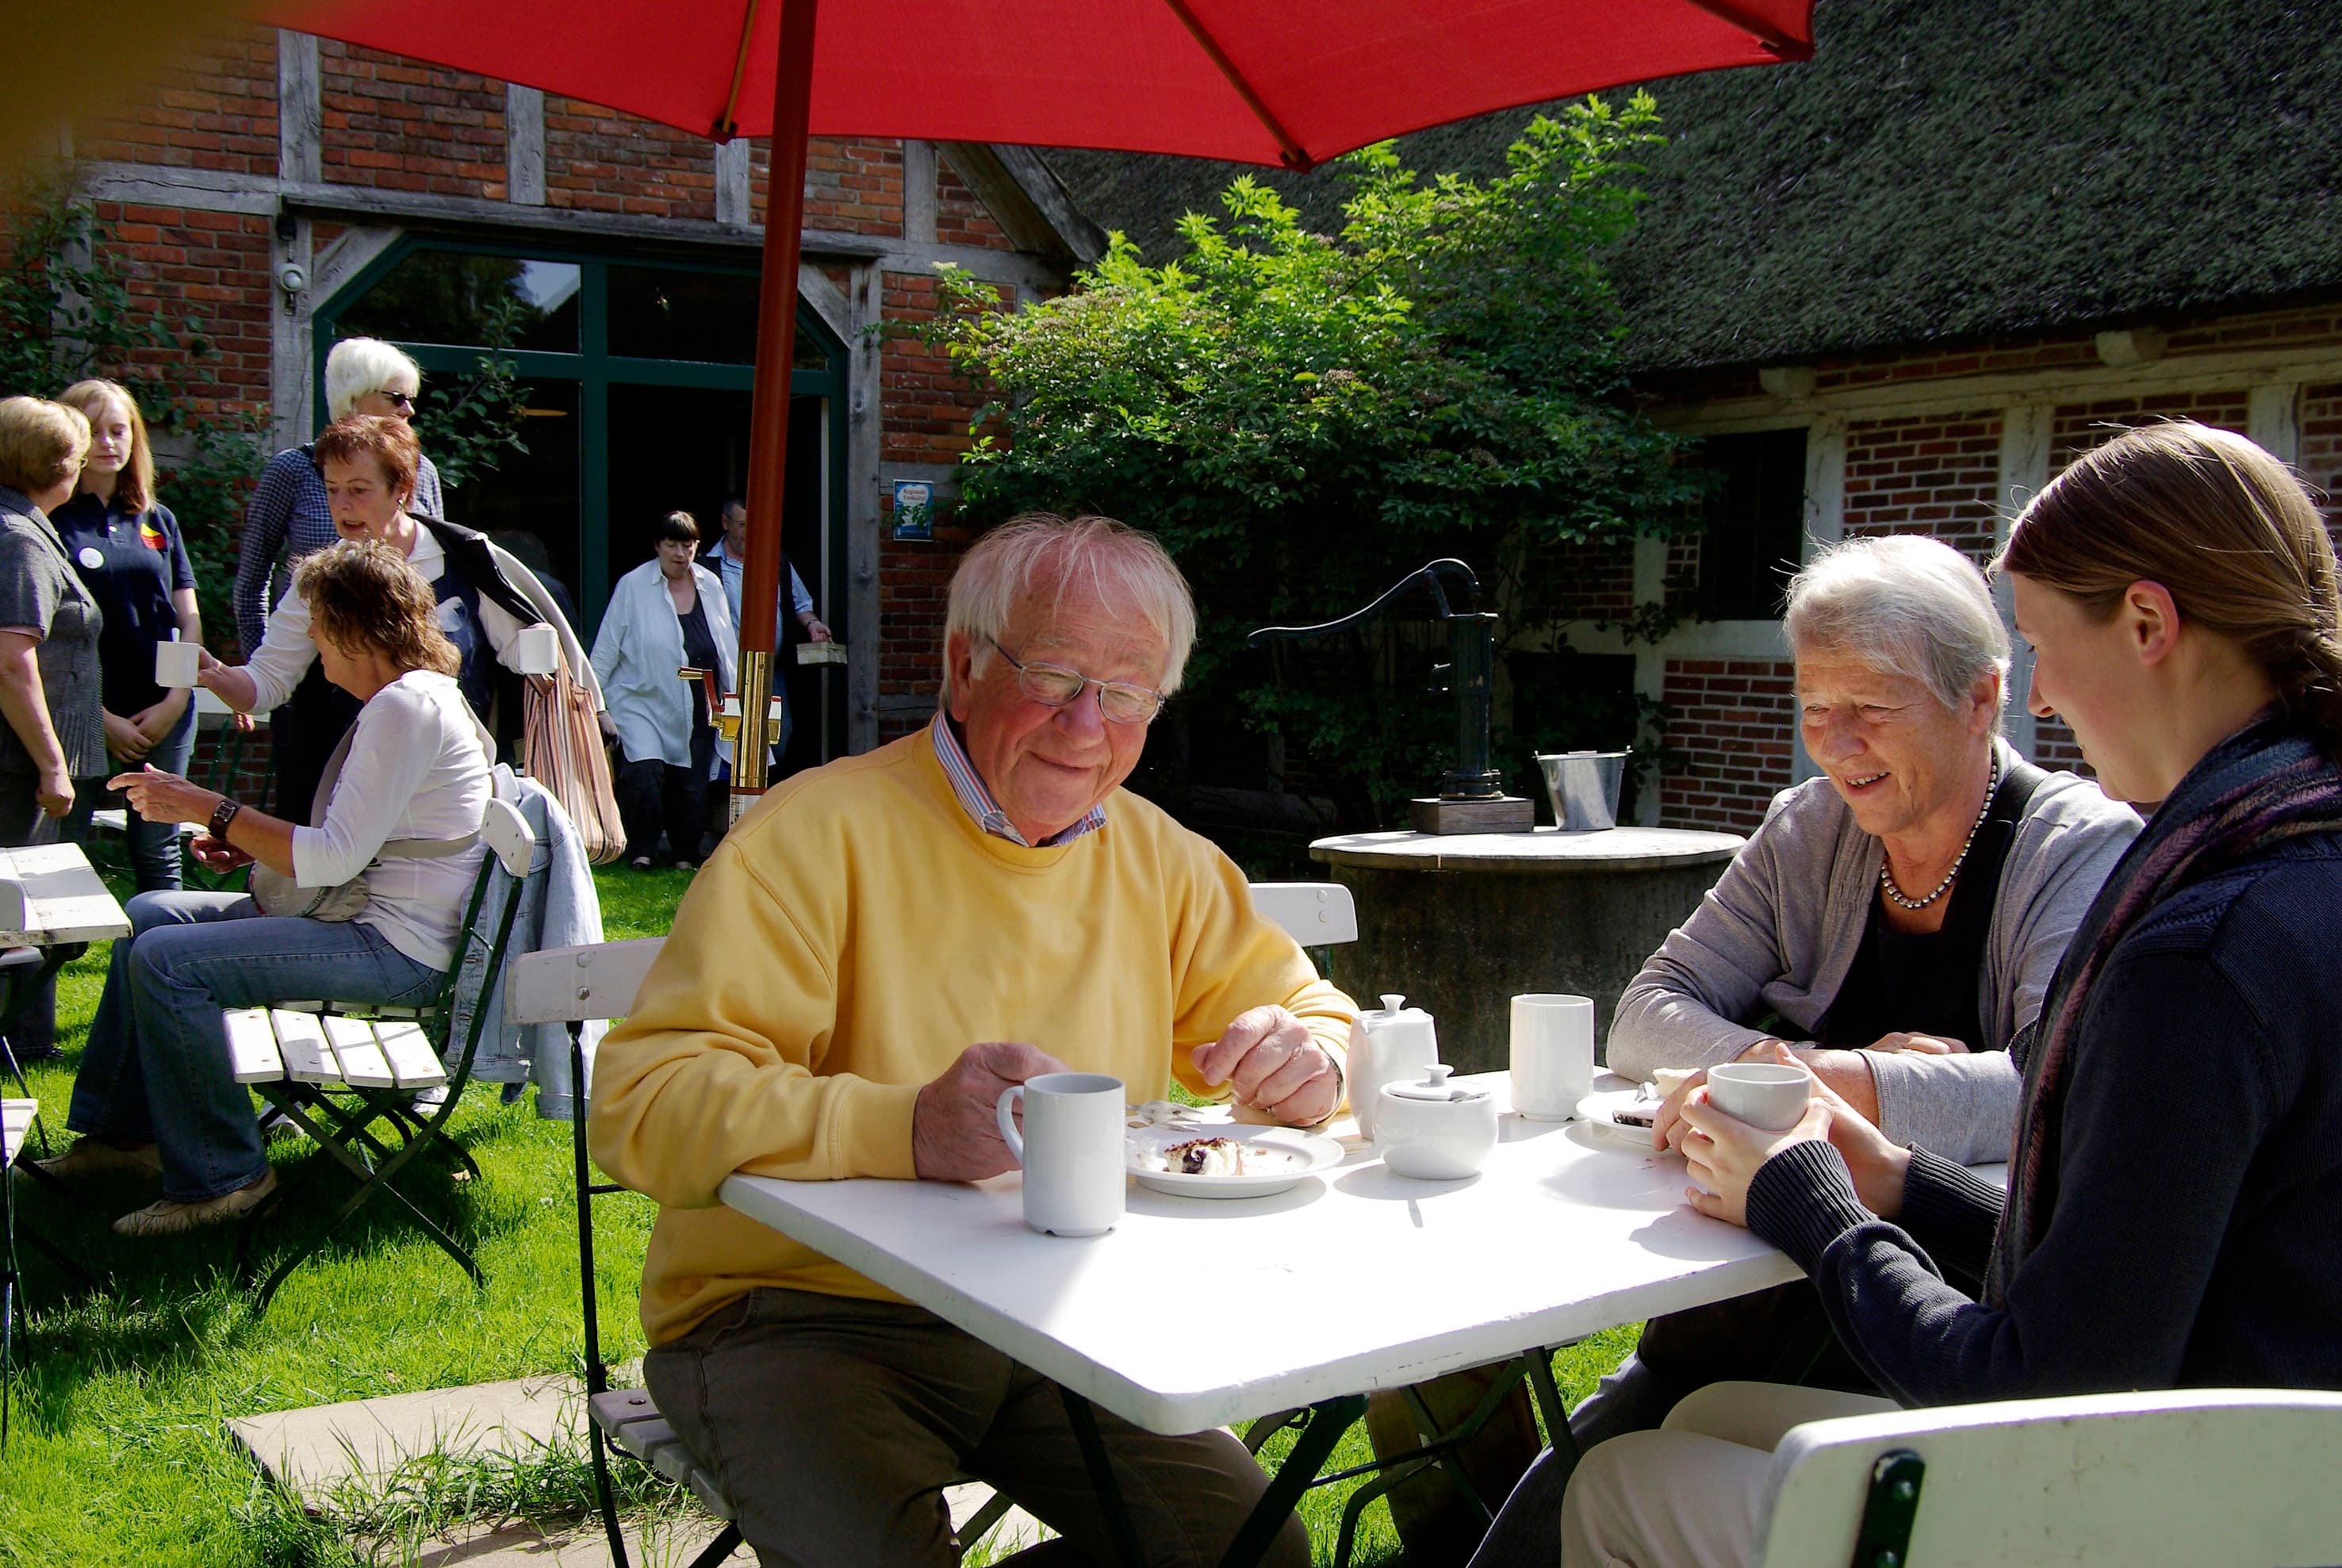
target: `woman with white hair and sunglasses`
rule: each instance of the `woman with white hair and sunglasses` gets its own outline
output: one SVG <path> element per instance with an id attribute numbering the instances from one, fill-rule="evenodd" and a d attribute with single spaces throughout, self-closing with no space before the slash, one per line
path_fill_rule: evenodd
<path id="1" fill-rule="evenodd" d="M 1611 1070 L 1640 1081 L 1662 1069 L 1694 1070 L 1659 1112 L 1654 1144 L 1678 1144 L 1687 1130 L 1676 1113 L 1707 1066 L 1790 1053 L 1894 1142 L 1961 1163 L 2006 1157 L 2022 1087 L 2008 1043 L 2038 1015 L 2058 962 L 2098 888 L 2140 828 L 2137 815 L 2085 779 L 2027 764 L 1999 734 L 2010 661 L 2007 634 L 1980 570 L 1950 546 L 1918 535 L 1854 538 L 1821 552 L 1791 583 L 1785 618 L 1805 749 L 1821 775 L 1786 792 L 1691 917 L 1668 937 L 1622 995 L 1606 1043 Z M 1678 1399 L 1707 1383 L 1766 1376 L 1784 1361 L 1823 1353 L 1808 1378 L 1864 1390 L 1868 1379 L 1830 1344 L 1813 1291 L 1801 1284 L 1654 1320 L 1632 1355 L 1572 1417 L 1579 1447 L 1658 1425 Z M 1550 1563 L 1560 1479 L 1549 1456 L 1525 1477 L 1474 1563 Z"/>

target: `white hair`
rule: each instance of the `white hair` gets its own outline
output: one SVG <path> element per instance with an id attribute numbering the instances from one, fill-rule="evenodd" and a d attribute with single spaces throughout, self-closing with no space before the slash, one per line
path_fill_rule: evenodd
<path id="1" fill-rule="evenodd" d="M 336 421 L 349 416 L 357 398 L 381 390 L 395 380 L 410 375 L 420 388 L 422 373 L 417 362 L 391 344 L 372 338 L 355 337 L 338 341 L 328 354 L 325 367 L 325 388 L 330 419 Z"/>
<path id="2" fill-rule="evenodd" d="M 1166 696 L 1178 689 L 1196 636 L 1195 609 L 1187 583 L 1166 550 L 1152 535 L 1096 514 L 1070 520 L 1049 513 L 1022 515 L 985 534 L 962 559 L 948 589 L 941 703 L 952 701 L 950 649 L 955 636 L 967 637 L 977 671 L 986 666 L 994 650 L 990 640 L 1004 636 L 1017 603 L 1044 591 L 1059 600 L 1079 580 L 1104 603 L 1127 607 L 1156 634 L 1166 654 L 1159 690 Z"/>
<path id="3" fill-rule="evenodd" d="M 1851 538 L 1824 549 L 1796 575 L 1788 589 L 1784 627 L 1795 657 L 1828 649 L 1885 672 L 1917 675 L 1948 710 L 1968 699 L 1977 680 L 1988 671 L 1997 674 L 2004 706 L 2011 656 L 2007 634 L 1981 572 L 1968 558 L 1938 540 L 1916 534 Z"/>

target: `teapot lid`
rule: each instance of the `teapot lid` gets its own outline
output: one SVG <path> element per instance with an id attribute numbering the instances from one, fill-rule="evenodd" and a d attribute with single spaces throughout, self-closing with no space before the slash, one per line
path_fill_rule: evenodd
<path id="1" fill-rule="evenodd" d="M 1394 1096 L 1408 1100 L 1438 1103 L 1464 1103 L 1486 1098 L 1486 1091 L 1449 1084 L 1448 1079 L 1454 1069 L 1452 1064 L 1436 1062 L 1426 1065 L 1426 1078 L 1418 1082 L 1394 1082 L 1384 1085 L 1385 1092 Z"/>

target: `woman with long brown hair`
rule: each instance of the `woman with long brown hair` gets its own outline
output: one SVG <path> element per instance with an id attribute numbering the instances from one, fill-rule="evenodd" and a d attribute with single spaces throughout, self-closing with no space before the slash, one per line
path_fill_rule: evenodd
<path id="1" fill-rule="evenodd" d="M 2336 1066 L 2342 1011 L 2342 612 L 2334 548 L 2316 504 L 2287 468 L 2240 435 L 2178 423 L 2129 432 L 2078 460 L 2026 509 L 1997 568 L 2011 581 L 2017 629 L 2034 647 L 2031 711 L 2070 725 L 2107 794 L 2152 811 L 2073 937 L 2036 1025 L 2012 1047 L 2026 1073 L 2007 1191 L 1922 1150 L 1900 1149 L 1822 1092 L 1790 1132 L 1764 1133 L 1722 1114 L 1694 1091 L 1682 1142 L 1701 1212 L 1749 1226 L 1807 1268 L 1844 1347 L 1903 1406 L 2175 1386 L 2342 1387 L 2342 1073 Z M 1773 1443 L 1795 1422 L 1863 1408 L 1855 1396 L 1729 1383 L 1686 1398 L 1660 1432 L 1632 1433 L 1592 1450 L 1571 1483 L 1561 1519 L 1564 1563 L 1746 1563 L 1756 1555 Z M 1971 1294 L 1945 1275 L 1982 1280 Z"/>

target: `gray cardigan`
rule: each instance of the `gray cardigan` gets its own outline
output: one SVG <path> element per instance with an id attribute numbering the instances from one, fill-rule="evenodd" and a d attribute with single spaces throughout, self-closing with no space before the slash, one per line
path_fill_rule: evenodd
<path id="1" fill-rule="evenodd" d="M 1767 1035 L 1739 1022 L 1775 1014 L 1796 1030 L 1811 1034 L 1837 994 L 1858 950 L 1878 881 L 1882 844 L 1862 830 L 1827 778 L 1816 778 L 1777 795 L 1762 824 L 1686 924 L 1672 933 L 1622 995 L 1606 1042 L 1611 1070 L 1640 1080 L 1656 1067 L 1702 1067 L 1730 1060 Z M 1885 1134 L 1963 1164 L 2007 1156 L 2020 1094 L 2021 1076 L 2006 1046 L 2036 1016 L 2069 938 L 2114 864 L 2140 829 L 2139 817 L 2087 780 L 2053 772 L 2035 793 L 2008 850 L 1987 934 L 1977 1002 L 1987 1037 L 1960 1056 L 1869 1052 Z M 2004 769 L 2015 754 L 2000 741 Z"/>

